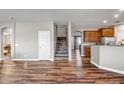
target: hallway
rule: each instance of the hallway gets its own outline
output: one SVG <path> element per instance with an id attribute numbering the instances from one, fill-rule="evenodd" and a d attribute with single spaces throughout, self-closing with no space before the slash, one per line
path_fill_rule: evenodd
<path id="1" fill-rule="evenodd" d="M 118 74 L 111 72 L 99 69 L 94 66 L 95 65 L 90 64 L 86 64 L 85 61 L 88 61 L 83 59 L 83 65 L 81 66 L 79 61 L 81 60 L 75 58 L 80 58 L 78 57 L 80 56 L 76 57 L 76 54 L 79 54 L 79 52 L 75 53 L 74 51 L 73 55 L 73 59 L 71 62 L 61 61 L 50 62 L 50 61 L 29 62 L 1 62 L 0 65 L 0 83 L 11 84 L 19 84 L 23 83 L 26 84 L 30 84 L 37 83 L 37 84 L 41 83 L 45 84 L 47 83 L 51 84 L 56 83 L 77 83 L 108 83 L 124 83 L 124 75 Z M 78 64 L 76 63 L 77 61 L 78 63 Z"/>

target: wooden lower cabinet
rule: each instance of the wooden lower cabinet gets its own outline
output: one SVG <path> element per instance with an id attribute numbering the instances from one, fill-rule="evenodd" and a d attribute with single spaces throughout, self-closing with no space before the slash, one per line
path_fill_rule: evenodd
<path id="1" fill-rule="evenodd" d="M 84 50 L 83 48 L 85 57 L 89 57 L 90 59 L 91 53 L 91 47 L 89 46 L 84 46 Z"/>
<path id="2" fill-rule="evenodd" d="M 89 46 L 85 46 L 83 47 L 84 53 L 84 54 L 83 58 L 88 60 L 84 62 L 83 60 L 83 62 L 87 64 L 91 63 L 90 62 L 91 52 L 91 47 Z"/>

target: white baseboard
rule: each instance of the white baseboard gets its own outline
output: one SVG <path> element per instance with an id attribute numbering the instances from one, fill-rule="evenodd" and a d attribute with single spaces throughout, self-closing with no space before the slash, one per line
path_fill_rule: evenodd
<path id="1" fill-rule="evenodd" d="M 40 61 L 40 59 L 12 59 L 12 61 Z M 50 61 L 54 61 L 54 59 L 50 59 Z M 48 61 L 49 61 L 49 60 L 48 59 Z"/>
<path id="2" fill-rule="evenodd" d="M 4 59 L 0 58 L 0 61 Z"/>
<path id="3" fill-rule="evenodd" d="M 100 66 L 94 62 L 92 60 L 91 62 L 92 64 L 99 68 Z"/>
<path id="4" fill-rule="evenodd" d="M 71 61 L 71 59 L 67 59 L 70 61 Z"/>
<path id="5" fill-rule="evenodd" d="M 110 68 L 102 66 L 100 66 L 100 68 L 106 70 L 110 71 L 121 74 L 124 74 L 124 71 L 122 71 Z"/>
<path id="6" fill-rule="evenodd" d="M 38 59 L 12 59 L 12 61 L 41 61 Z"/>
<path id="7" fill-rule="evenodd" d="M 54 61 L 54 59 L 50 59 L 50 61 Z"/>
<path id="8" fill-rule="evenodd" d="M 102 66 L 99 65 L 92 61 L 91 62 L 92 64 L 101 69 L 105 70 L 110 71 L 121 74 L 124 74 L 124 71 L 122 71 L 110 68 Z"/>

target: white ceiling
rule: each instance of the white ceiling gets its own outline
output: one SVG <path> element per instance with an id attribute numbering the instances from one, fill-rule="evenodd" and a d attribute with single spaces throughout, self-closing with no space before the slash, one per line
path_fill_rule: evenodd
<path id="1" fill-rule="evenodd" d="M 10 16 L 15 18 L 17 22 L 18 21 L 25 21 L 23 22 L 28 21 L 36 22 L 45 21 L 53 21 L 57 24 L 59 25 L 63 25 L 67 24 L 68 21 L 71 21 L 72 23 L 73 28 L 79 29 L 94 28 L 98 28 L 112 25 L 117 21 L 124 21 L 124 12 L 119 12 L 119 9 L 19 9 L 21 10 L 16 9 L 12 9 L 4 10 L 6 9 L 1 9 L 0 12 L 0 21 L 8 21 Z M 114 13 L 115 14 L 118 13 L 120 14 L 119 18 L 113 18 Z M 104 20 L 108 20 L 108 23 L 106 24 L 105 25 L 102 21 Z"/>

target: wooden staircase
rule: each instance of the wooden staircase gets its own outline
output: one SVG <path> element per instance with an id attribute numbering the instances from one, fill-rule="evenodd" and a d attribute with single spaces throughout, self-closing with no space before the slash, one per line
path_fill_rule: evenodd
<path id="1" fill-rule="evenodd" d="M 68 53 L 67 42 L 67 38 L 65 37 L 57 37 L 57 41 L 56 48 L 55 60 L 68 60 Z"/>

